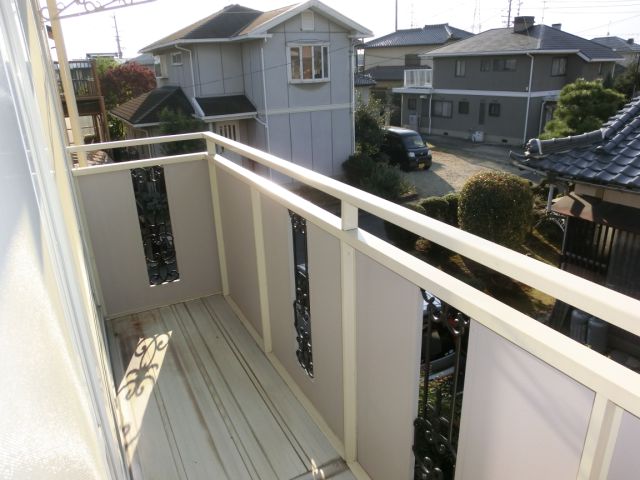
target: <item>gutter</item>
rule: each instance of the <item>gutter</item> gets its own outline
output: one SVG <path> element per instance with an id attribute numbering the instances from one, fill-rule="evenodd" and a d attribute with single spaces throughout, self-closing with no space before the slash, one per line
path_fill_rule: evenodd
<path id="1" fill-rule="evenodd" d="M 152 53 L 157 50 L 176 46 L 182 44 L 212 43 L 228 43 L 246 40 L 260 39 L 267 38 L 271 38 L 272 34 L 264 34 L 260 35 L 247 35 L 230 38 L 219 38 L 197 39 L 181 39 L 160 44 L 155 45 L 153 44 L 140 50 L 141 53 Z"/>

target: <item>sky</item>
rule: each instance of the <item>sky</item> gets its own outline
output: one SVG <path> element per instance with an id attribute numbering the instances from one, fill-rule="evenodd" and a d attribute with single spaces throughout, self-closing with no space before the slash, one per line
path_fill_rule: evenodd
<path id="1" fill-rule="evenodd" d="M 114 15 L 117 22 L 124 58 L 135 57 L 141 48 L 177 30 L 209 15 L 234 2 L 250 8 L 265 11 L 296 3 L 289 0 L 157 0 L 147 3 L 63 20 L 62 25 L 69 59 L 84 58 L 87 52 L 116 52 Z M 511 0 L 512 17 L 518 14 L 535 16 L 537 23 L 553 24 L 561 22 L 563 30 L 587 38 L 609 35 L 636 39 L 636 43 L 640 43 L 640 0 Z M 481 31 L 505 26 L 509 0 L 398 0 L 398 28 L 422 27 L 426 24 L 448 23 L 453 26 L 476 33 Z M 395 30 L 395 0 L 322 0 L 325 4 L 372 31 L 375 39 Z M 58 3 L 68 4 L 72 0 L 62 0 Z M 113 0 L 101 0 L 102 5 Z M 121 0 L 130 3 L 137 0 Z"/>

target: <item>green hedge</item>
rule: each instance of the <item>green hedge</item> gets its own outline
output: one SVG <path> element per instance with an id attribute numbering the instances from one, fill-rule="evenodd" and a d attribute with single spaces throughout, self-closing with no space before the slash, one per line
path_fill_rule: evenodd
<path id="1" fill-rule="evenodd" d="M 517 249 L 521 246 L 530 227 L 532 217 L 533 197 L 531 189 L 527 181 L 512 174 L 501 172 L 482 172 L 471 177 L 465 184 L 460 193 L 458 212 L 458 217 L 460 228 L 474 234 L 508 247 Z"/>
<path id="2" fill-rule="evenodd" d="M 343 168 L 348 183 L 356 187 L 383 198 L 392 201 L 397 201 L 404 195 L 411 190 L 411 184 L 406 181 L 404 176 L 400 170 L 394 166 L 390 166 L 387 162 L 374 159 L 367 155 L 362 153 L 357 153 L 350 156 L 343 164 Z"/>
<path id="3" fill-rule="evenodd" d="M 390 241 L 395 244 L 398 248 L 405 249 L 411 249 L 415 248 L 415 243 L 421 237 L 392 223 L 385 221 L 384 224 L 385 230 Z M 411 203 L 403 205 L 404 207 L 424 215 L 426 213 L 423 207 L 417 203 Z"/>

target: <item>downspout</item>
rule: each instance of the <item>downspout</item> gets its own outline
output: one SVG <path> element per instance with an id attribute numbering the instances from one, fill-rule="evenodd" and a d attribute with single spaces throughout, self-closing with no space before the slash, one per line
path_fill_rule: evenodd
<path id="1" fill-rule="evenodd" d="M 175 48 L 178 50 L 183 51 L 188 53 L 190 58 L 190 64 L 192 83 L 193 94 L 194 102 L 197 95 L 196 94 L 196 86 L 194 68 L 194 64 L 193 60 L 192 51 L 186 48 L 175 45 Z"/>
<path id="2" fill-rule="evenodd" d="M 354 66 L 354 44 L 353 40 L 350 44 L 349 56 L 350 60 L 350 80 L 351 86 L 350 90 L 351 118 L 352 123 L 351 140 L 351 152 L 355 152 L 355 145 L 356 147 L 355 138 L 355 89 Z"/>
<path id="3" fill-rule="evenodd" d="M 542 131 L 542 124 L 543 120 L 544 108 L 547 102 L 547 100 L 543 100 L 542 104 L 541 102 L 540 117 L 539 124 L 538 134 L 539 136 Z"/>
<path id="4" fill-rule="evenodd" d="M 258 122 L 264 125 L 266 136 L 266 142 L 267 152 L 271 154 L 270 142 L 269 119 L 267 101 L 266 77 L 265 72 L 264 53 L 264 49 L 265 48 L 261 47 L 261 63 L 262 77 L 263 91 L 264 113 L 265 120 L 264 123 L 257 118 Z M 264 38 L 264 43 L 266 44 L 268 38 Z"/>
<path id="5" fill-rule="evenodd" d="M 429 125 L 428 132 L 430 136 L 432 132 L 432 102 L 433 94 L 430 94 L 429 99 L 429 121 Z"/>
<path id="6" fill-rule="evenodd" d="M 529 112 L 531 97 L 532 80 L 533 76 L 534 62 L 534 57 L 529 53 L 525 54 L 531 58 L 530 74 L 529 79 L 527 101 L 525 116 L 525 122 L 523 134 L 523 139 L 522 144 L 525 145 L 527 140 L 527 133 L 529 116 Z"/>

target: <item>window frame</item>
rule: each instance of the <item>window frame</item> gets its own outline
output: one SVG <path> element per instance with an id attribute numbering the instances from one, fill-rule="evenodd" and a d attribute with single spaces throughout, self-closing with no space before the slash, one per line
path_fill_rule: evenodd
<path id="1" fill-rule="evenodd" d="M 330 82 L 330 60 L 329 43 L 323 42 L 321 43 L 295 43 L 287 46 L 288 72 L 288 77 L 289 83 L 296 84 Z M 304 48 L 311 48 L 310 66 L 311 70 L 311 78 L 304 78 L 305 66 Z M 294 64 L 292 60 L 292 51 L 298 50 L 298 71 L 301 78 L 294 78 L 293 72 Z M 317 61 L 315 52 L 319 47 L 320 57 L 321 77 L 315 79 L 316 73 Z"/>
<path id="2" fill-rule="evenodd" d="M 461 77 L 465 77 L 466 75 L 466 60 L 464 59 L 456 59 L 455 62 L 454 72 L 454 76 L 459 78 Z"/>
<path id="3" fill-rule="evenodd" d="M 494 58 L 492 62 L 492 67 L 493 71 L 498 72 L 515 72 L 517 69 L 517 59 L 512 57 L 501 57 L 497 58 Z M 512 67 L 508 66 L 512 64 Z"/>
<path id="4" fill-rule="evenodd" d="M 407 109 L 411 111 L 417 111 L 417 98 L 413 97 L 409 97 L 408 99 L 407 97 Z M 411 106 L 413 103 L 413 107 Z"/>
<path id="5" fill-rule="evenodd" d="M 568 57 L 564 56 L 562 57 L 553 57 L 551 67 L 551 76 L 556 77 L 567 76 L 567 71 Z M 558 68 L 561 66 L 563 68 Z"/>
<path id="6" fill-rule="evenodd" d="M 490 102 L 488 105 L 487 112 L 488 116 L 492 117 L 497 118 L 501 116 L 501 104 L 498 102 L 493 101 L 495 102 Z"/>
<path id="7" fill-rule="evenodd" d="M 431 113 L 433 117 L 444 118 L 451 118 L 453 111 L 453 102 L 450 100 L 445 100 L 437 99 L 432 101 L 432 109 Z M 448 104 L 448 115 L 447 115 L 444 107 L 440 113 L 436 112 L 436 108 L 439 104 L 443 107 Z"/>
<path id="8" fill-rule="evenodd" d="M 467 100 L 462 100 L 458 101 L 458 111 L 457 109 L 458 114 L 463 115 L 468 115 L 470 111 L 470 102 Z M 463 105 L 467 106 L 463 110 L 462 105 Z"/>
<path id="9" fill-rule="evenodd" d="M 179 66 L 183 65 L 182 56 L 182 52 L 171 52 L 170 57 L 172 67 L 173 66 Z M 177 57 L 180 60 L 176 60 Z"/>
<path id="10" fill-rule="evenodd" d="M 481 58 L 480 63 L 480 71 L 483 72 L 490 72 L 492 71 L 493 59 L 488 57 L 484 57 L 486 58 Z"/>

